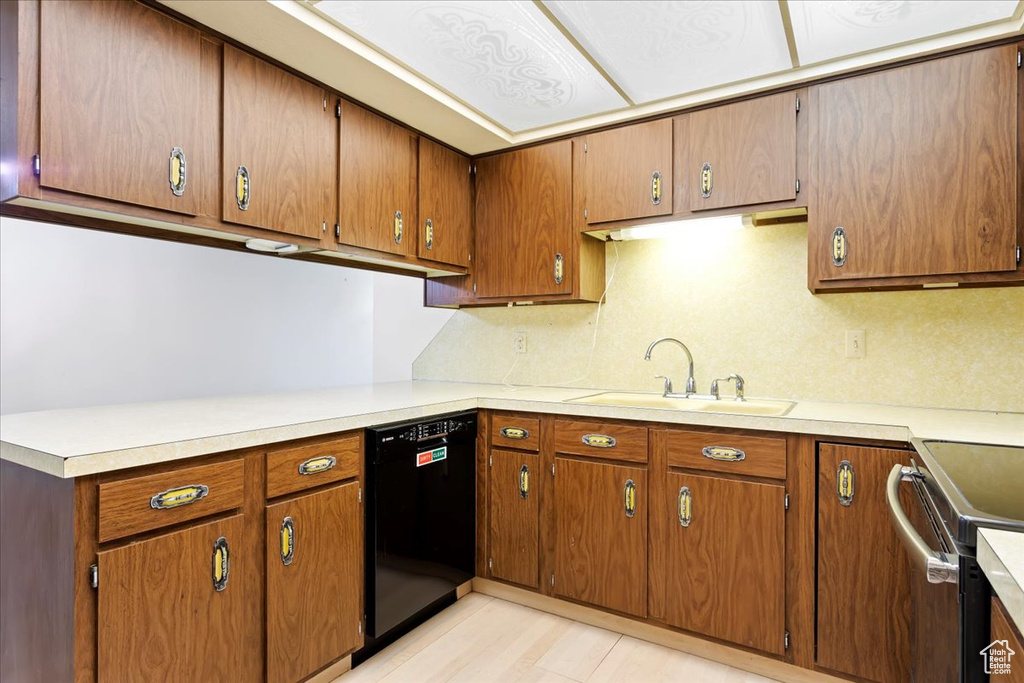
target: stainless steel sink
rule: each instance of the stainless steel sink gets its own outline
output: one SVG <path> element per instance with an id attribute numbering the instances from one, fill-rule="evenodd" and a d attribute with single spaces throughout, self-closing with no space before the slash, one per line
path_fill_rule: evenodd
<path id="1" fill-rule="evenodd" d="M 570 403 L 663 409 L 702 412 L 771 416 L 784 416 L 795 406 L 794 402 L 777 400 L 759 399 L 748 399 L 744 401 L 736 401 L 729 398 L 717 401 L 698 399 L 668 398 L 658 394 L 625 392 L 604 392 L 565 401 Z"/>

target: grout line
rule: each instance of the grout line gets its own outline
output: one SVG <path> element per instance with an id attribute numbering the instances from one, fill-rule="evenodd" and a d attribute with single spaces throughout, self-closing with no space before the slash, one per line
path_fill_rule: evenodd
<path id="1" fill-rule="evenodd" d="M 579 683 L 585 683 L 593 678 L 604 662 L 608 658 L 612 652 L 620 643 L 624 635 L 619 633 L 618 636 L 613 644 L 602 658 L 598 664 L 586 679 L 586 681 L 582 681 Z M 576 623 L 582 623 L 581 621 Z"/>

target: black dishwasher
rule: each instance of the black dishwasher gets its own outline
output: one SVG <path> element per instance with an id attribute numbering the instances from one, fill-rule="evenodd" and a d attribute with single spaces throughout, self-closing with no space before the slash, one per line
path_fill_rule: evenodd
<path id="1" fill-rule="evenodd" d="M 435 417 L 425 421 L 403 422 L 366 430 L 366 626 L 366 644 L 353 658 L 358 663 L 454 601 L 456 588 L 474 576 L 475 548 L 475 447 L 478 420 L 475 411 Z"/>

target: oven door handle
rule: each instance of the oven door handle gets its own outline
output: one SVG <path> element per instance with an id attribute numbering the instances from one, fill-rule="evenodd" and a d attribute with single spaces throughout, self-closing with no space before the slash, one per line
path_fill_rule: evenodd
<path id="1" fill-rule="evenodd" d="M 896 464 L 890 472 L 887 483 L 887 502 L 894 527 L 913 564 L 923 571 L 929 583 L 940 584 L 946 582 L 957 583 L 959 568 L 956 562 L 950 562 L 945 554 L 931 549 L 917 532 L 900 504 L 899 491 L 901 482 L 910 481 L 919 476 L 913 468 Z"/>

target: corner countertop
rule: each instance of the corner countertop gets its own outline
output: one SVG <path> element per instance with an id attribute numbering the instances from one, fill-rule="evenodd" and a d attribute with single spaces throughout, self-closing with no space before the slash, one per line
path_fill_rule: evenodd
<path id="1" fill-rule="evenodd" d="M 977 559 L 979 564 L 1017 629 L 1024 632 L 1024 533 L 1009 531 L 983 528 L 978 530 Z"/>
<path id="2" fill-rule="evenodd" d="M 786 416 L 776 417 L 565 403 L 601 390 L 580 388 L 529 387 L 415 380 L 289 393 L 210 398 L 0 415 L 0 457 L 65 479 L 74 477 L 274 443 L 477 408 L 559 414 L 598 418 L 637 420 L 685 425 L 802 433 L 834 438 L 854 438 L 909 442 L 910 437 L 1024 446 L 1024 413 L 947 410 L 850 403 L 800 401 Z"/>

